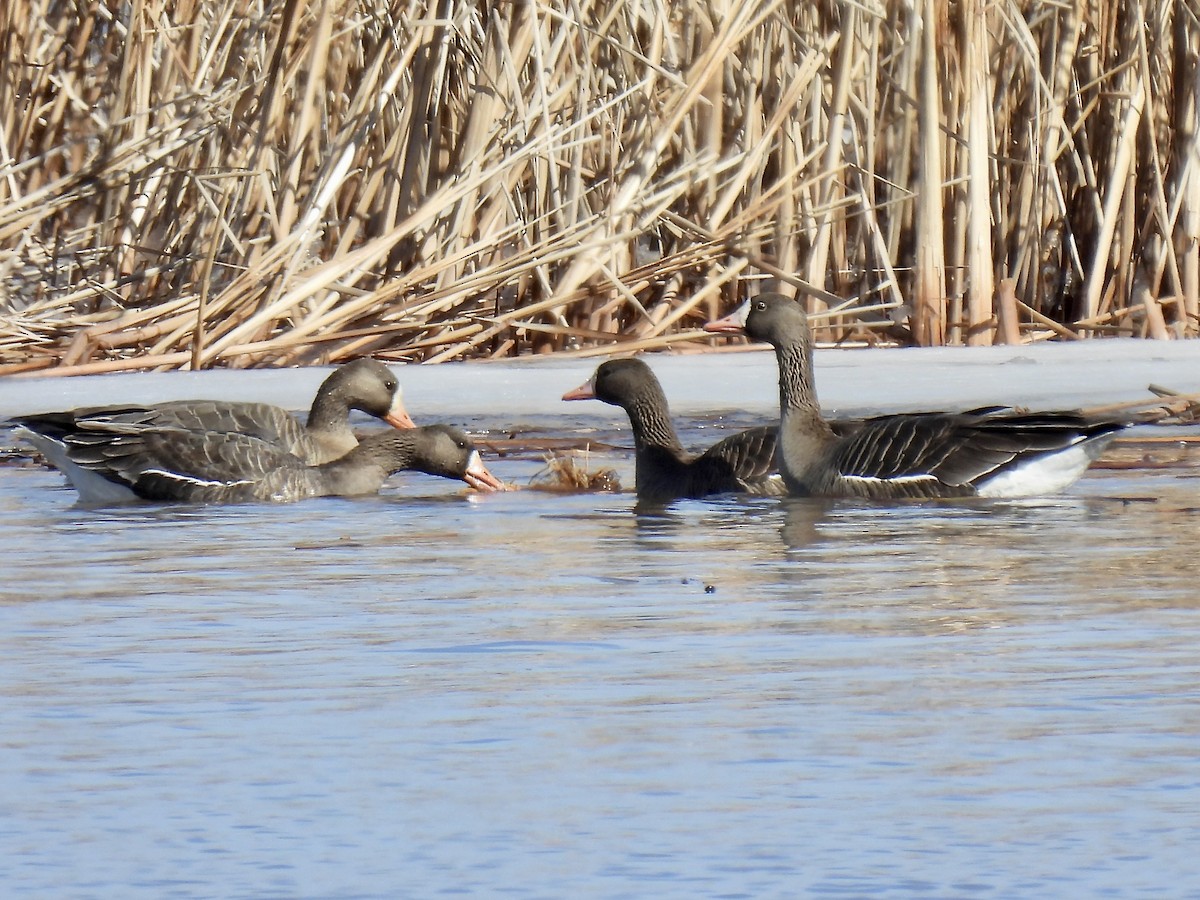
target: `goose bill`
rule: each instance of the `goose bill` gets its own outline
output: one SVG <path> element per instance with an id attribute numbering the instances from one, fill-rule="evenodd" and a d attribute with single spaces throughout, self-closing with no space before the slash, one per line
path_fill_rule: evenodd
<path id="1" fill-rule="evenodd" d="M 588 381 L 576 388 L 564 394 L 561 399 L 567 401 L 595 399 L 595 374 Z"/>
<path id="2" fill-rule="evenodd" d="M 417 427 L 407 412 L 398 391 L 387 413 L 383 418 L 384 421 L 396 429 L 411 429 Z"/>
<path id="3" fill-rule="evenodd" d="M 473 489 L 484 492 L 503 491 L 507 489 L 503 482 L 496 478 L 484 465 L 477 450 L 471 454 L 463 480 Z"/>
<path id="4" fill-rule="evenodd" d="M 704 331 L 712 333 L 721 333 L 740 334 L 744 333 L 746 318 L 750 306 L 747 301 L 725 317 L 708 322 L 703 327 Z"/>

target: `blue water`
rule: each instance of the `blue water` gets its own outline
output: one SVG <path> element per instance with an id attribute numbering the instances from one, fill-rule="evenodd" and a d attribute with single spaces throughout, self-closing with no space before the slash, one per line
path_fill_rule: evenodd
<path id="1" fill-rule="evenodd" d="M 635 514 L 630 495 L 554 495 L 530 491 L 468 499 L 458 486 L 421 477 L 402 478 L 382 498 L 271 505 L 78 510 L 55 472 L 0 467 L 2 726 L 0 734 L 0 864 L 6 897 L 858 897 L 923 898 L 1200 897 L 1200 479 L 1187 467 L 1094 471 L 1062 497 L 1022 503 L 885 506 L 758 499 L 679 503 L 657 514 Z M 498 475 L 523 481 L 538 465 L 529 458 L 492 461 Z"/>

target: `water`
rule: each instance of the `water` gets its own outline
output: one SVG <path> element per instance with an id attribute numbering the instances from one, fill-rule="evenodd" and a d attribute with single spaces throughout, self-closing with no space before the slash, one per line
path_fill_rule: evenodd
<path id="1" fill-rule="evenodd" d="M 444 895 L 543 897 L 1200 897 L 1200 578 L 1198 473 L 1185 450 L 1151 448 L 1169 468 L 1096 469 L 1063 496 L 1027 502 L 899 505 L 754 499 L 681 502 L 658 512 L 636 513 L 629 494 L 555 495 L 531 491 L 467 499 L 459 485 L 418 476 L 399 479 L 379 498 L 270 505 L 79 510 L 57 474 L 32 467 L 0 469 L 5 576 L 0 586 L 0 658 L 4 659 L 0 764 L 0 867 L 8 897 L 432 897 Z M 489 461 L 497 475 L 522 482 L 540 466 L 534 453 Z M 708 420 L 686 420 L 688 442 L 714 440 Z M 629 458 L 619 453 L 589 461 L 616 465 L 628 482 Z M 581 425 L 560 420 L 549 436 L 575 434 Z M 601 425 L 596 437 L 620 442 L 623 433 Z"/>

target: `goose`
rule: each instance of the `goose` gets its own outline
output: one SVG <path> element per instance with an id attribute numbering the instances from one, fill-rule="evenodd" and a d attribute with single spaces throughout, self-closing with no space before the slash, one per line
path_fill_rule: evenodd
<path id="1" fill-rule="evenodd" d="M 648 365 L 639 359 L 621 358 L 601 363 L 588 382 L 562 396 L 564 400 L 596 399 L 623 408 L 629 417 L 635 441 L 635 487 L 639 502 L 663 503 L 682 498 L 701 498 L 719 493 L 739 492 L 765 494 L 782 492 L 774 461 L 777 432 L 773 426 L 758 427 L 729 436 L 694 458 L 685 451 L 671 421 L 667 400 L 658 380 Z"/>
<path id="2" fill-rule="evenodd" d="M 811 334 L 806 315 L 799 303 L 781 294 L 765 293 L 749 300 L 727 317 L 707 323 L 704 330 L 715 333 L 740 333 L 772 345 L 778 360 L 781 419 L 779 436 L 780 470 L 790 494 L 807 496 L 932 499 L 980 496 L 998 498 L 1038 496 L 1060 491 L 1076 481 L 1128 422 L 1090 421 L 1076 414 L 1063 412 L 1020 414 L 1001 408 L 956 414 L 925 413 L 884 416 L 867 420 L 860 429 L 846 436 L 836 435 L 821 414 L 814 389 Z"/>
<path id="3" fill-rule="evenodd" d="M 461 480 L 479 491 L 503 490 L 505 486 L 485 468 L 475 447 L 461 431 L 445 425 L 387 431 L 367 437 L 341 458 L 312 467 L 279 445 L 254 436 L 231 431 L 193 431 L 181 426 L 114 423 L 109 426 L 64 432 L 40 422 L 23 422 L 17 434 L 41 450 L 75 487 L 82 503 L 92 505 L 139 500 L 202 503 L 250 501 L 290 502 L 317 496 L 352 496 L 376 493 L 390 475 L 406 469 Z"/>
<path id="4" fill-rule="evenodd" d="M 290 413 L 279 407 L 263 403 L 210 400 L 184 400 L 144 406 L 104 406 L 30 415 L 19 420 L 28 428 L 45 434 L 106 430 L 117 425 L 170 428 L 173 433 L 225 433 L 251 436 L 276 445 L 313 466 L 342 457 L 359 443 L 349 425 L 350 410 L 356 409 L 376 417 L 399 429 L 415 427 L 406 410 L 396 377 L 387 366 L 376 360 L 362 358 L 340 366 L 323 381 L 314 398 L 306 425 L 301 425 Z M 52 447 L 46 456 L 61 469 L 54 457 L 62 454 Z"/>

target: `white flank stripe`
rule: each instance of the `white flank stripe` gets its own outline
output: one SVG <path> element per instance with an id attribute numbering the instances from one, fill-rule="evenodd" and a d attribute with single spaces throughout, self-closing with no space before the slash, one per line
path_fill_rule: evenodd
<path id="1" fill-rule="evenodd" d="M 892 484 L 893 483 L 909 483 L 933 481 L 938 479 L 931 474 L 923 473 L 925 474 L 897 476 L 885 478 L 874 476 L 866 476 L 851 474 L 844 474 L 841 476 L 843 480 L 870 483 Z"/>
<path id="2" fill-rule="evenodd" d="M 151 468 L 142 471 L 140 475 L 157 475 L 180 482 L 201 486 L 226 486 L 247 485 L 257 483 L 252 480 L 227 481 L 217 480 L 206 480 L 171 471 Z"/>

